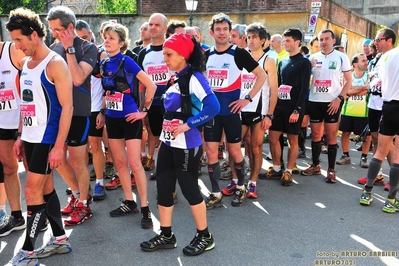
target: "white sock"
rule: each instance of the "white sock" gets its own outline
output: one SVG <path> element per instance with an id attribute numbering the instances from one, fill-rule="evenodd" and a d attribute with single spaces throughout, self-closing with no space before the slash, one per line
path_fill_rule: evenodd
<path id="1" fill-rule="evenodd" d="M 77 190 L 72 191 L 72 195 L 76 198 L 75 199 L 79 198 L 80 194 L 80 190 L 79 189 Z"/>
<path id="2" fill-rule="evenodd" d="M 212 192 L 216 197 L 220 197 L 221 192 Z"/>
<path id="3" fill-rule="evenodd" d="M 281 169 L 281 165 L 273 165 L 273 167 L 274 171 L 279 172 Z"/>
<path id="4" fill-rule="evenodd" d="M 236 184 L 238 184 L 238 179 L 232 179 L 232 181 Z"/>
<path id="5" fill-rule="evenodd" d="M 98 183 L 102 186 L 104 186 L 103 179 L 96 179 L 96 184 L 98 184 Z"/>
<path id="6" fill-rule="evenodd" d="M 288 167 L 285 171 L 290 173 L 291 175 L 292 173 L 292 169 L 288 169 Z"/>
<path id="7" fill-rule="evenodd" d="M 245 189 L 245 185 L 238 186 L 237 184 L 237 189 L 242 189 L 240 190 Z"/>

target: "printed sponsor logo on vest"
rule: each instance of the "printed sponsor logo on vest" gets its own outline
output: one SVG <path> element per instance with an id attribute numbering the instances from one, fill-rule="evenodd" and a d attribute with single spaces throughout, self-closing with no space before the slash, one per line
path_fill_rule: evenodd
<path id="1" fill-rule="evenodd" d="M 39 221 L 42 214 L 43 213 L 36 213 L 30 232 L 30 235 L 28 235 L 32 238 L 34 238 L 36 230 L 38 226 Z"/>
<path id="2" fill-rule="evenodd" d="M 32 91 L 28 89 L 24 89 L 22 94 L 22 98 L 24 102 L 32 102 L 33 100 L 33 93 Z"/>
<path id="3" fill-rule="evenodd" d="M 11 70 L 5 70 L 1 72 L 3 73 L 1 74 L 11 74 Z"/>
<path id="4" fill-rule="evenodd" d="M 30 80 L 24 80 L 24 85 L 26 85 L 31 86 L 32 85 L 32 81 Z"/>

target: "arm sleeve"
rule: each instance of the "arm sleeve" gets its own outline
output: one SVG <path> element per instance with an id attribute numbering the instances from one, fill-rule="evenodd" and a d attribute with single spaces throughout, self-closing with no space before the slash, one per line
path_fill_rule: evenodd
<path id="1" fill-rule="evenodd" d="M 244 67 L 248 72 L 252 72 L 259 64 L 253 58 L 249 52 L 244 49 L 240 48 L 236 48 L 234 59 L 236 64 L 241 71 Z"/>

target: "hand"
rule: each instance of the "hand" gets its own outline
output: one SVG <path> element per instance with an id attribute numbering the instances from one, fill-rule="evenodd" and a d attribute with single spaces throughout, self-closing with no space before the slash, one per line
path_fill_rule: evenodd
<path id="1" fill-rule="evenodd" d="M 311 64 L 312 68 L 316 66 L 317 62 L 317 59 L 313 59 L 312 61 L 311 59 Z"/>
<path id="2" fill-rule="evenodd" d="M 332 115 L 338 112 L 341 104 L 341 100 L 338 98 L 337 98 L 330 102 L 330 104 L 328 106 L 327 113 L 330 115 Z"/>
<path id="3" fill-rule="evenodd" d="M 53 147 L 53 148 L 50 152 L 48 157 L 48 161 L 51 169 L 54 169 L 60 166 L 64 158 L 64 151 L 63 147 Z"/>
<path id="4" fill-rule="evenodd" d="M 125 116 L 126 117 L 126 121 L 132 123 L 133 123 L 144 118 L 147 114 L 147 112 L 133 112 L 135 113 L 130 113 Z"/>
<path id="5" fill-rule="evenodd" d="M 296 123 L 298 121 L 299 117 L 299 113 L 292 113 L 289 118 L 289 123 Z"/>
<path id="6" fill-rule="evenodd" d="M 104 127 L 105 121 L 105 115 L 104 115 L 101 113 L 99 113 L 96 118 L 96 129 L 100 129 Z"/>
<path id="7" fill-rule="evenodd" d="M 190 128 L 187 124 L 187 123 L 184 124 L 176 126 L 173 127 L 172 133 L 175 138 L 179 135 L 177 134 L 183 133 L 189 130 Z"/>
<path id="8" fill-rule="evenodd" d="M 265 116 L 261 122 L 261 126 L 262 130 L 265 130 L 269 129 L 272 124 L 272 120 L 269 117 Z"/>
<path id="9" fill-rule="evenodd" d="M 231 110 L 232 113 L 240 113 L 245 106 L 248 105 L 249 101 L 245 99 L 241 99 L 237 100 L 229 104 L 229 107 L 232 107 Z"/>
<path id="10" fill-rule="evenodd" d="M 14 144 L 13 149 L 14 153 L 16 156 L 18 160 L 23 160 L 25 156 L 24 146 L 23 145 L 23 141 L 18 137 Z"/>
<path id="11" fill-rule="evenodd" d="M 60 35 L 59 41 L 60 40 L 65 50 L 70 47 L 73 47 L 74 37 L 74 32 L 69 29 L 65 29 Z"/>

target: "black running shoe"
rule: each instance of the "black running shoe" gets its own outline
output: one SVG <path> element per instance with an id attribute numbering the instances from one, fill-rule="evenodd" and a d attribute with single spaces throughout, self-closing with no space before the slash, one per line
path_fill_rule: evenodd
<path id="1" fill-rule="evenodd" d="M 137 203 L 133 201 L 132 202 L 128 202 L 127 200 L 120 199 L 121 203 L 122 202 L 120 206 L 116 209 L 111 211 L 110 214 L 111 217 L 119 217 L 124 216 L 129 214 L 138 213 L 139 211 L 137 208 Z"/>
<path id="2" fill-rule="evenodd" d="M 190 243 L 190 244 L 183 249 L 183 253 L 189 256 L 194 256 L 202 254 L 204 251 L 208 251 L 214 248 L 215 247 L 215 243 L 211 233 L 209 238 L 208 238 L 204 236 L 199 236 L 198 232 L 194 238 Z"/>
<path id="3" fill-rule="evenodd" d="M 26 226 L 25 219 L 22 217 L 18 220 L 15 219 L 14 216 L 10 215 L 6 221 L 1 225 L 0 226 L 0 237 L 3 237 L 8 235 L 12 232 L 17 230 L 21 230 L 26 228 Z"/>
<path id="4" fill-rule="evenodd" d="M 142 242 L 140 245 L 141 249 L 149 252 L 154 251 L 160 249 L 171 249 L 176 247 L 177 245 L 176 239 L 174 234 L 172 233 L 173 234 L 169 238 L 161 234 L 154 237 L 148 241 Z"/>
<path id="5" fill-rule="evenodd" d="M 142 216 L 141 221 L 141 227 L 144 229 L 148 229 L 153 227 L 153 221 L 152 223 L 151 213 L 150 211 L 146 212 L 141 211 Z"/>
<path id="6" fill-rule="evenodd" d="M 243 189 L 239 189 L 237 188 L 235 193 L 234 198 L 231 203 L 232 206 L 237 207 L 244 205 L 246 197 L 246 188 L 244 187 Z"/>

